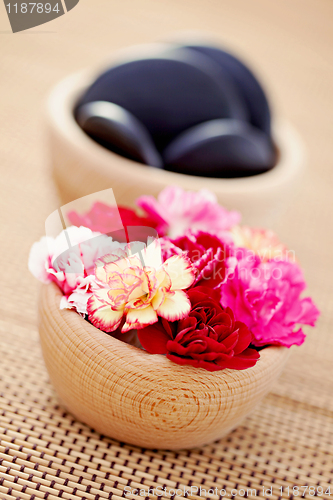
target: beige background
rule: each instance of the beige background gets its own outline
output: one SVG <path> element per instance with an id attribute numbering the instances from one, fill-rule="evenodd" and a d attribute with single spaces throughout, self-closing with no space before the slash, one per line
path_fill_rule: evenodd
<path id="1" fill-rule="evenodd" d="M 30 384 L 55 406 L 58 402 L 48 383 L 37 343 L 36 308 L 38 284 L 27 272 L 27 258 L 30 245 L 43 235 L 45 218 L 57 207 L 57 199 L 51 182 L 43 132 L 43 101 L 51 86 L 69 73 L 101 61 L 115 50 L 133 44 L 162 40 L 174 33 L 185 30 L 208 32 L 251 63 L 267 87 L 276 113 L 288 117 L 301 133 L 308 150 L 308 170 L 288 212 L 280 220 L 276 228 L 280 238 L 296 251 L 297 257 L 304 269 L 309 288 L 322 312 L 318 327 L 309 333 L 308 341 L 302 348 L 293 350 L 287 369 L 272 393 L 246 425 L 258 430 L 259 437 L 252 438 L 257 445 L 263 440 L 262 455 L 278 465 L 269 467 L 267 483 L 271 482 L 276 470 L 289 480 L 303 483 L 309 473 L 314 474 L 312 461 L 325 472 L 317 477 L 317 468 L 311 484 L 328 480 L 330 475 L 329 464 L 332 452 L 333 392 L 333 297 L 332 290 L 333 143 L 332 138 L 333 90 L 333 4 L 331 0 L 232 0 L 158 0 L 81 0 L 77 7 L 64 16 L 35 29 L 13 35 L 2 2 L 0 6 L 0 186 L 1 237 L 0 266 L 1 285 L 0 292 L 0 389 L 5 399 L 0 399 L 0 410 L 17 391 L 23 402 L 13 425 L 3 413 L 3 422 L 14 427 L 13 433 L 20 442 L 21 423 L 20 418 L 29 402 Z M 290 451 L 289 455 L 269 444 L 273 435 Z M 0 488 L 1 493 L 6 494 L 16 473 L 14 469 Z M 258 473 L 255 458 L 245 466 Z M 242 439 L 236 430 L 235 440 L 241 445 Z M 40 408 L 41 417 L 47 419 L 49 414 Z M 64 481 L 61 474 L 56 480 L 56 485 Z M 295 464 L 288 469 L 290 455 Z M 54 486 L 45 486 L 46 491 L 53 492 Z M 62 435 L 56 434 L 56 440 L 61 441 Z M 24 458 L 27 469 L 30 460 Z M 0 448 L 0 457 L 6 448 Z"/>

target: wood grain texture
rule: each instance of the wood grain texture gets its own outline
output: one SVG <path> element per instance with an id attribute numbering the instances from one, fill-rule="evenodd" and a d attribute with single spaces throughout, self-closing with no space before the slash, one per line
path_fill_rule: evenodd
<path id="1" fill-rule="evenodd" d="M 181 174 L 151 167 L 129 160 L 102 147 L 81 130 L 72 114 L 79 97 L 94 79 L 94 70 L 71 75 L 59 83 L 53 90 L 48 98 L 46 114 L 49 152 L 53 175 L 62 202 L 66 203 L 95 192 L 109 188 L 113 189 L 117 202 L 123 205 L 134 206 L 135 200 L 144 193 L 157 196 L 162 189 L 171 185 L 178 185 L 185 189 L 191 190 L 208 189 L 215 193 L 219 202 L 228 209 L 238 209 L 242 214 L 244 223 L 259 226 L 271 226 L 279 214 L 285 210 L 294 194 L 305 166 L 305 154 L 303 144 L 294 128 L 287 122 L 274 122 L 273 133 L 278 150 L 278 163 L 272 170 L 255 176 L 231 179 L 219 179 L 200 177 Z"/>
<path id="2" fill-rule="evenodd" d="M 261 352 L 261 358 L 255 367 L 243 371 L 227 370 L 213 373 L 188 366 L 182 367 L 159 355 L 153 355 L 116 339 L 95 328 L 73 311 L 59 309 L 61 292 L 54 283 L 42 287 L 40 299 L 39 329 L 44 359 L 53 385 L 69 411 L 82 421 L 101 433 L 122 441 L 148 448 L 180 449 L 198 446 L 217 440 L 237 426 L 244 417 L 251 411 L 267 392 L 279 374 L 288 356 L 288 350 L 280 347 L 270 347 Z"/>

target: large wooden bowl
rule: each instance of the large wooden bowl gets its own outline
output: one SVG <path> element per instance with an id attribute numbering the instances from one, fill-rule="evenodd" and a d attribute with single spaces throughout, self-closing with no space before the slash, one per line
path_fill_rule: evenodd
<path id="1" fill-rule="evenodd" d="M 141 447 L 175 449 L 195 447 L 217 440 L 236 427 L 245 416 L 252 410 L 268 391 L 282 369 L 288 355 L 288 349 L 280 347 L 269 347 L 261 352 L 261 357 L 255 367 L 243 371 L 227 370 L 213 373 L 188 366 L 182 367 L 159 355 L 152 355 L 116 339 L 95 328 L 73 311 L 59 309 L 61 292 L 55 284 L 42 286 L 40 299 L 39 322 L 40 337 L 45 362 L 52 382 L 58 394 L 69 411 L 82 421 L 103 434 Z"/>
<path id="2" fill-rule="evenodd" d="M 101 146 L 83 132 L 74 119 L 73 111 L 80 96 L 96 77 L 95 71 L 71 75 L 56 86 L 50 94 L 47 105 L 47 125 L 50 156 L 53 174 L 63 204 L 99 191 L 112 188 L 117 202 L 122 205 L 133 206 L 135 199 L 143 194 L 157 195 L 162 189 L 169 185 L 177 185 L 189 190 L 208 189 L 215 193 L 220 204 L 227 208 L 241 211 L 244 223 L 251 225 L 271 227 L 275 220 L 291 201 L 302 175 L 305 161 L 303 143 L 294 128 L 287 122 L 273 123 L 273 135 L 278 154 L 278 162 L 272 170 L 255 176 L 231 179 L 216 179 L 180 174 L 151 167 L 132 161 L 114 153 Z"/>

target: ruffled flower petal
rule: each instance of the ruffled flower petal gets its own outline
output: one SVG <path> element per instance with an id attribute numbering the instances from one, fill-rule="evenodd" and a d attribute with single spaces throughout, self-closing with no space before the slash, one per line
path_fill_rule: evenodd
<path id="1" fill-rule="evenodd" d="M 189 258 L 182 255 L 177 255 L 170 258 L 163 264 L 163 268 L 167 273 L 171 280 L 171 290 L 182 289 L 186 289 L 190 287 L 194 281 L 196 275 L 196 271 Z"/>
<path id="2" fill-rule="evenodd" d="M 50 256 L 52 251 L 52 247 L 54 243 L 53 238 L 43 237 L 39 242 L 35 242 L 32 246 L 29 254 L 29 258 L 28 263 L 29 271 L 40 281 L 45 284 L 51 282 L 51 278 L 47 270 L 49 268 L 50 260 Z"/>
<path id="3" fill-rule="evenodd" d="M 142 329 L 138 330 L 138 337 L 141 344 L 143 348 L 152 354 L 167 354 L 167 342 L 172 339 L 172 332 L 170 328 L 167 331 L 166 327 L 167 325 L 160 320 L 152 325 L 146 327 Z"/>
<path id="4" fill-rule="evenodd" d="M 173 238 L 183 235 L 187 230 L 196 231 L 204 230 L 216 234 L 225 236 L 231 240 L 229 230 L 240 221 L 240 214 L 234 211 L 230 212 L 225 209 L 217 203 L 216 195 L 207 190 L 201 190 L 197 192 L 185 191 L 181 188 L 177 186 L 169 186 L 162 191 L 158 196 L 157 200 L 152 196 L 141 196 L 136 202 L 155 222 L 157 230 L 161 236 L 167 234 Z"/>
<path id="5" fill-rule="evenodd" d="M 264 261 L 258 256 L 253 256 L 250 251 L 244 250 L 238 254 L 238 261 L 233 274 L 221 285 L 222 301 L 223 306 L 229 306 L 234 312 L 236 318 L 246 324 L 254 334 L 254 338 L 252 342 L 255 346 L 278 345 L 289 347 L 293 345 L 301 345 L 304 341 L 305 335 L 298 325 L 308 324 L 313 326 L 319 315 L 319 311 L 310 298 L 301 298 L 301 294 L 305 288 L 306 284 L 299 266 L 295 263 L 287 260 L 274 260 Z"/>
<path id="6" fill-rule="evenodd" d="M 187 295 L 183 290 L 177 290 L 172 292 L 166 292 L 165 299 L 162 303 L 157 310 L 158 315 L 170 321 L 174 321 L 179 320 L 185 317 L 189 313 L 191 308 L 191 304 Z"/>
<path id="7" fill-rule="evenodd" d="M 194 280 L 195 270 L 190 261 L 184 254 L 172 257 L 157 268 L 152 265 L 161 263 L 161 246 L 150 241 L 149 250 L 145 251 L 141 244 L 128 246 L 124 257 L 117 259 L 113 256 L 105 256 L 99 260 L 95 268 L 96 279 L 104 283 L 107 291 L 107 302 L 113 310 L 122 310 L 124 318 L 123 331 L 127 331 L 131 328 L 142 328 L 157 321 L 159 316 L 176 320 L 184 317 L 189 311 L 190 306 L 185 292 L 181 292 L 180 288 L 190 286 Z M 134 248 L 138 249 L 140 245 L 141 258 L 136 254 L 131 254 Z M 154 252 L 158 254 L 155 259 Z M 175 290 L 170 292 L 171 288 Z"/>
<path id="8" fill-rule="evenodd" d="M 166 297 L 166 293 L 165 289 L 161 288 L 157 290 L 151 302 L 152 306 L 155 309 L 153 310 L 158 310 L 159 308 L 163 303 Z"/>
<path id="9" fill-rule="evenodd" d="M 110 301 L 108 295 L 108 291 L 105 287 L 98 290 L 95 290 L 90 298 L 89 298 L 87 306 L 88 318 L 91 323 L 98 328 L 106 332 L 111 332 L 116 330 L 120 324 L 123 316 L 123 310 L 114 310 L 111 308 Z"/>
<path id="10" fill-rule="evenodd" d="M 293 251 L 289 251 L 278 239 L 276 235 L 273 231 L 269 230 L 247 227 L 249 226 L 243 226 L 235 225 L 231 230 L 231 235 L 236 246 L 246 248 L 252 251 L 259 256 L 262 261 L 266 262 L 272 259 L 279 260 L 288 260 L 295 263 L 295 256 Z"/>
<path id="11" fill-rule="evenodd" d="M 140 325 L 144 326 L 152 324 L 158 321 L 157 313 L 156 312 L 151 305 L 146 306 L 148 307 L 137 309 L 131 309 L 127 312 L 126 319 L 126 323 L 130 325 L 133 324 Z"/>

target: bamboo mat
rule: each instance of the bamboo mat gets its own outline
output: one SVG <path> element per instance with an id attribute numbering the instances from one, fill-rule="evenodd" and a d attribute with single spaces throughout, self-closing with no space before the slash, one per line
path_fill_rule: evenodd
<path id="1" fill-rule="evenodd" d="M 200 498 L 210 498 L 209 488 L 225 489 L 225 497 L 292 498 L 294 486 L 309 486 L 304 498 L 311 498 L 315 492 L 323 498 L 331 498 L 316 487 L 330 488 L 333 497 L 333 372 L 332 365 L 333 351 L 332 248 L 333 148 L 331 136 L 333 69 L 332 59 L 333 7 L 331 0 L 280 0 L 274 3 L 263 0 L 210 0 L 204 3 L 197 0 L 124 0 L 120 2 L 83 0 L 69 14 L 27 33 L 11 35 L 3 4 L 0 5 L 0 116 L 1 228 L 0 275 L 0 499 L 83 498 L 87 499 L 124 498 L 127 490 L 144 489 L 148 492 L 126 498 L 154 498 L 147 490 L 159 487 L 155 496 L 165 488 L 162 498 Z M 251 61 L 262 76 L 274 101 L 276 112 L 288 117 L 300 131 L 308 148 L 309 166 L 291 207 L 275 227 L 281 238 L 294 250 L 305 271 L 309 288 L 322 312 L 318 327 L 310 333 L 304 346 L 294 349 L 283 375 L 259 407 L 228 437 L 204 448 L 178 452 L 143 450 L 101 436 L 74 419 L 61 405 L 49 382 L 39 348 L 36 311 L 38 285 L 27 271 L 27 256 L 31 244 L 43 235 L 45 218 L 59 206 L 48 169 L 43 130 L 42 102 L 49 88 L 68 73 L 98 62 L 119 47 L 162 39 L 171 33 L 182 29 L 207 31 Z M 173 489 L 190 491 L 172 497 Z"/>

